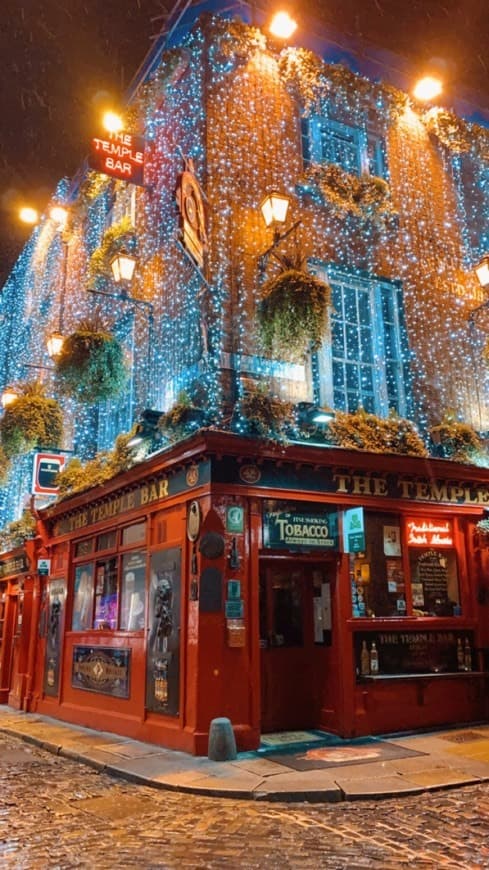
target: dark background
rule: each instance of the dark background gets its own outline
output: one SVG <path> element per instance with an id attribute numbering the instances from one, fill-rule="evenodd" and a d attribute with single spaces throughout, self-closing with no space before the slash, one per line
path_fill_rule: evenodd
<path id="1" fill-rule="evenodd" d="M 16 209 L 22 198 L 43 209 L 59 177 L 73 175 L 86 152 L 88 140 L 94 133 L 104 99 L 119 100 L 163 23 L 161 16 L 174 6 L 170 0 L 70 0 L 3 0 L 1 8 L 0 53 L 2 68 L 0 88 L 0 284 L 4 280 L 30 231 L 17 222 Z M 489 0 L 319 0 L 295 0 L 305 25 L 305 15 L 314 16 L 349 39 L 360 40 L 400 54 L 401 61 L 407 59 L 413 78 L 425 64 L 436 58 L 448 81 L 449 95 L 466 96 L 476 105 L 489 107 Z M 293 4 L 285 4 L 293 13 Z M 270 9 L 280 4 L 270 2 Z"/>

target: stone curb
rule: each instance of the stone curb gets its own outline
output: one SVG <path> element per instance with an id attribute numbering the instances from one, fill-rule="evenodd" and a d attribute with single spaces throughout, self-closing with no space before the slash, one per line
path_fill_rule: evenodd
<path id="1" fill-rule="evenodd" d="M 22 731 L 18 731 L 7 726 L 0 725 L 0 732 L 60 756 L 129 782 L 157 789 L 201 796 L 275 803 L 279 802 L 290 803 L 334 803 L 366 800 L 377 801 L 466 787 L 489 781 L 489 777 L 474 777 L 459 783 L 453 782 L 429 786 L 414 785 L 410 788 L 399 790 L 391 788 L 385 791 L 348 794 L 341 787 L 320 789 L 302 789 L 295 791 L 268 791 L 263 789 L 263 782 L 253 790 L 187 785 L 156 780 L 98 760 L 87 754 L 80 754 L 77 750 L 65 748 L 60 744 L 51 742 Z"/>

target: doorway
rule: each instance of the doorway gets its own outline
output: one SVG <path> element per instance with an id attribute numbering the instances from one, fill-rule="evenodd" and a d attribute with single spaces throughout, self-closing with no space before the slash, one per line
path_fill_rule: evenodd
<path id="1" fill-rule="evenodd" d="M 335 561 L 315 562 L 270 559 L 262 562 L 260 574 L 260 635 L 261 657 L 261 733 L 319 727 L 320 713 L 327 678 L 326 667 L 326 651 L 331 642 L 331 628 L 325 603 L 329 598 L 335 575 Z"/>

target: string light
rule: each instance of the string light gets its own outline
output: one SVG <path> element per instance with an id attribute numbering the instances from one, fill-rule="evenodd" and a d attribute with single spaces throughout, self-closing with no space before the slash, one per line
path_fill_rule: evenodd
<path id="1" fill-rule="evenodd" d="M 354 279 L 389 280 L 399 301 L 399 329 L 404 338 L 403 365 L 412 372 L 418 419 L 425 425 L 450 406 L 480 430 L 489 429 L 486 371 L 479 359 L 485 334 L 468 335 L 467 316 L 483 297 L 470 266 L 489 250 L 489 170 L 477 148 L 464 155 L 451 152 L 431 138 L 422 117 L 405 98 L 405 110 L 395 107 L 386 89 L 360 76 L 341 77 L 341 68 L 325 63 L 315 84 L 317 100 L 312 112 L 332 120 L 346 118 L 366 143 L 373 128 L 386 145 L 388 177 L 396 218 L 377 222 L 333 210 L 302 182 L 304 172 L 296 95 L 286 88 L 280 70 L 285 54 L 268 48 L 266 38 L 259 30 L 216 18 L 195 25 L 179 47 L 163 55 L 150 96 L 132 107 L 136 126 L 146 139 L 145 187 L 136 189 L 137 268 L 130 295 L 152 304 L 154 323 L 143 306 L 85 293 L 89 258 L 100 245 L 109 215 L 124 212 L 130 192 L 125 183 L 109 181 L 96 197 L 81 197 L 63 181 L 52 200 L 70 205 L 68 265 L 64 290 L 60 278 L 65 244 L 55 222 L 44 219 L 34 230 L 5 285 L 0 302 L 0 382 L 6 385 L 22 381 L 34 347 L 45 347 L 45 336 L 56 330 L 62 291 L 66 334 L 81 321 L 99 316 L 124 345 L 130 377 L 124 396 L 95 407 L 64 400 L 65 444 L 84 459 L 112 446 L 116 432 L 126 431 L 146 407 L 167 411 L 185 390 L 192 398 L 196 392 L 216 425 L 227 421 L 251 379 L 268 382 L 278 395 L 310 401 L 305 364 L 263 358 L 258 351 L 253 325 L 263 279 L 258 270 L 259 255 L 272 244 L 272 230 L 265 228 L 258 208 L 266 192 L 278 189 L 290 199 L 289 220 L 302 219 L 297 238 L 302 254 L 320 270 L 341 265 Z M 210 250 L 206 275 L 198 273 L 179 243 L 175 192 L 184 157 L 192 159 L 205 195 Z M 18 514 L 28 488 L 30 465 L 24 456 L 15 461 L 9 485 L 0 492 L 0 525 Z M 246 432 L 246 422 L 236 409 L 232 426 Z M 56 383 L 48 373 L 45 387 L 56 396 Z M 321 377 L 316 356 L 312 361 L 314 383 Z M 293 249 L 295 235 L 284 242 L 284 251 Z"/>

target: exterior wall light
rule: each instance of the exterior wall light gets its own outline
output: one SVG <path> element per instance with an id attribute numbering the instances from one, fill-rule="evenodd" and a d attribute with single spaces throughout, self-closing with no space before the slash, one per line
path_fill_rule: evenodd
<path id="1" fill-rule="evenodd" d="M 286 222 L 288 210 L 290 202 L 289 198 L 285 195 L 273 192 L 266 195 L 260 204 L 260 208 L 266 227 L 272 226 L 278 233 L 278 227 Z"/>
<path id="2" fill-rule="evenodd" d="M 64 336 L 59 333 L 60 332 L 55 332 L 50 335 L 47 340 L 47 348 L 48 354 L 51 359 L 56 359 L 60 354 L 62 350 L 64 342 Z"/>
<path id="3" fill-rule="evenodd" d="M 417 82 L 413 91 L 413 94 L 416 99 L 422 101 L 429 101 L 440 95 L 443 90 L 441 80 L 431 76 L 425 76 Z"/>
<path id="4" fill-rule="evenodd" d="M 303 426 L 320 426 L 325 425 L 333 420 L 335 416 L 334 411 L 328 407 L 323 406 L 319 406 L 311 402 L 298 402 L 295 407 L 295 412 L 297 423 Z"/>
<path id="5" fill-rule="evenodd" d="M 282 11 L 275 14 L 270 24 L 270 32 L 275 36 L 283 39 L 287 39 L 294 33 L 297 28 L 297 24 L 287 12 Z"/>
<path id="6" fill-rule="evenodd" d="M 18 395 L 14 388 L 8 386 L 3 392 L 0 399 L 3 409 L 14 403 L 17 399 Z"/>
<path id="7" fill-rule="evenodd" d="M 477 277 L 480 285 L 484 289 L 489 287 L 489 254 L 485 254 L 481 260 L 474 268 Z"/>
<path id="8" fill-rule="evenodd" d="M 135 256 L 125 251 L 120 251 L 115 255 L 110 264 L 115 282 L 118 283 L 122 281 L 130 281 L 132 280 L 137 260 Z"/>
<path id="9" fill-rule="evenodd" d="M 68 216 L 68 211 L 64 207 L 60 206 L 53 206 L 49 212 L 49 216 L 53 222 L 57 224 L 58 229 L 62 230 L 65 228 Z"/>

